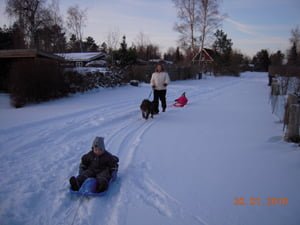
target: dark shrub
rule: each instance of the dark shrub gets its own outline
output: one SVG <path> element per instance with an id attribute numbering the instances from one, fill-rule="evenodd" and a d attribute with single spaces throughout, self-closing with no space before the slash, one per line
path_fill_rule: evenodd
<path id="1" fill-rule="evenodd" d="M 21 107 L 30 102 L 39 102 L 48 100 L 60 97 L 67 95 L 67 91 L 68 89 L 62 73 L 60 68 L 57 62 L 51 61 L 44 59 L 24 59 L 17 61 L 13 62 L 10 72 L 10 89 L 12 104 L 16 107 Z"/>

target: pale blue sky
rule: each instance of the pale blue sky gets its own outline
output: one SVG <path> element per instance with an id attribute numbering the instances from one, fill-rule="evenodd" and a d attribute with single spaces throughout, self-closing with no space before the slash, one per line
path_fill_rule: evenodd
<path id="1" fill-rule="evenodd" d="M 171 0 L 70 0 L 60 0 L 60 8 L 61 14 L 65 15 L 68 7 L 77 4 L 82 8 L 87 8 L 88 12 L 88 17 L 87 26 L 84 30 L 84 37 L 92 36 L 99 45 L 106 40 L 108 33 L 115 30 L 119 30 L 121 36 L 125 34 L 129 45 L 136 40 L 138 33 L 142 32 L 148 36 L 152 43 L 159 45 L 162 51 L 166 51 L 169 47 L 177 47 L 178 33 L 173 30 L 174 24 L 177 20 L 176 15 L 176 10 Z M 239 50 L 244 54 L 252 56 L 262 49 L 267 49 L 272 53 L 281 50 L 284 54 L 290 46 L 289 39 L 291 35 L 290 31 L 298 25 L 300 26 L 300 0 L 223 0 L 220 4 L 220 13 L 228 15 L 222 24 L 222 30 L 232 39 L 234 48 Z M 5 0 L 0 0 L 0 26 L 12 23 L 5 14 Z"/>

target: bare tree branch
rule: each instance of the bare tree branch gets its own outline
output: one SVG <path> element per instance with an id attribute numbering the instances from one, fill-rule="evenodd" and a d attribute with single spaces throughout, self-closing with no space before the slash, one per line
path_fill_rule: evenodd
<path id="1" fill-rule="evenodd" d="M 68 13 L 67 21 L 67 25 L 73 34 L 75 34 L 77 39 L 79 40 L 80 46 L 81 52 L 83 48 L 82 47 L 83 29 L 86 25 L 87 15 L 87 9 L 81 10 L 78 5 L 76 5 L 68 8 L 67 15 Z"/>
<path id="2" fill-rule="evenodd" d="M 25 35 L 25 37 L 29 43 L 30 47 L 33 48 L 37 47 L 37 42 L 38 37 L 37 32 L 51 17 L 50 13 L 46 10 L 45 4 L 46 0 L 6 0 L 6 11 L 9 16 L 15 18 L 17 23 L 22 30 Z"/>
<path id="3" fill-rule="evenodd" d="M 199 0 L 173 0 L 174 5 L 177 9 L 177 14 L 178 18 L 180 21 L 179 23 L 175 23 L 174 30 L 178 31 L 180 33 L 180 37 L 179 41 L 181 44 L 181 46 L 187 49 L 191 49 L 192 52 L 195 52 L 197 47 L 196 37 L 198 18 L 199 20 L 197 13 L 196 8 L 197 10 L 197 1 Z"/>
<path id="4" fill-rule="evenodd" d="M 107 35 L 107 46 L 109 50 L 109 51 L 116 50 L 120 41 L 120 33 L 119 29 L 116 29 L 109 31 Z"/>

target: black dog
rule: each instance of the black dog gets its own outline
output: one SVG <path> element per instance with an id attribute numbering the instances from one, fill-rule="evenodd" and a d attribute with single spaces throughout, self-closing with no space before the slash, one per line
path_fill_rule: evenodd
<path id="1" fill-rule="evenodd" d="M 153 118 L 154 113 L 154 109 L 153 102 L 152 102 L 149 100 L 148 99 L 144 99 L 141 104 L 140 106 L 140 110 L 141 108 L 143 118 L 147 120 L 148 119 L 150 114 L 151 114 L 151 118 Z"/>

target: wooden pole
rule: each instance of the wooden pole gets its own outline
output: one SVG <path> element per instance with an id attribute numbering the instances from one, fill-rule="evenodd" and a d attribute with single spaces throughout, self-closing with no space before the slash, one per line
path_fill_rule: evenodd
<path id="1" fill-rule="evenodd" d="M 289 106 L 289 113 L 287 130 L 285 135 L 285 139 L 286 141 L 299 142 L 300 138 L 299 137 L 299 121 L 300 105 L 298 104 L 293 104 Z"/>
<path id="2" fill-rule="evenodd" d="M 273 79 L 271 86 L 271 94 L 272 96 L 276 96 L 280 95 L 280 86 L 277 80 Z"/>
<path id="3" fill-rule="evenodd" d="M 286 125 L 287 127 L 289 123 L 290 111 L 290 106 L 294 104 L 297 104 L 298 102 L 298 98 L 297 96 L 293 94 L 289 94 L 287 100 L 286 104 L 285 105 L 284 119 L 283 120 L 284 125 L 283 129 L 285 129 Z"/>

